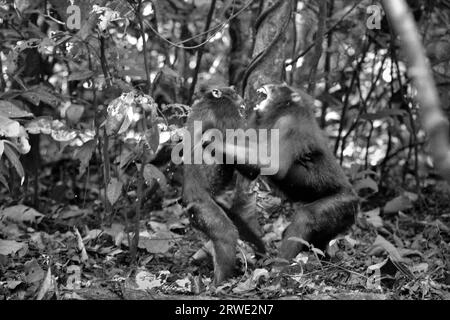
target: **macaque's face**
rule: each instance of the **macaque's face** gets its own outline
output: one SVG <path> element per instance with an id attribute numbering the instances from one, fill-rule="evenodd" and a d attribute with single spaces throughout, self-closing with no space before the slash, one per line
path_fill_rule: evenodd
<path id="1" fill-rule="evenodd" d="M 200 91 L 199 94 L 200 96 L 198 102 L 211 102 L 212 105 L 233 105 L 239 108 L 243 108 L 243 100 L 240 95 L 236 93 L 234 87 L 222 87 L 218 88 L 213 88 L 206 90 Z"/>
<path id="2" fill-rule="evenodd" d="M 287 104 L 294 103 L 298 105 L 299 107 L 309 109 L 311 104 L 311 102 L 305 93 L 298 91 L 291 87 L 286 84 L 269 84 L 263 86 L 257 90 L 257 103 L 255 109 L 259 114 L 264 114 L 268 112 L 272 112 L 279 108 L 286 106 Z"/>

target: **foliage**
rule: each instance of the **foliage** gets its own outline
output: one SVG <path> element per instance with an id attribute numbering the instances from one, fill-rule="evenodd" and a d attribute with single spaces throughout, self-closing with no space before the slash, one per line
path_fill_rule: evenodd
<path id="1" fill-rule="evenodd" d="M 254 37 L 252 26 L 259 10 L 258 1 L 217 0 L 210 29 L 204 32 L 211 1 L 85 0 L 75 2 L 81 9 L 81 28 L 69 28 L 66 22 L 74 18 L 67 9 L 68 2 L 55 0 L 0 1 L 0 247 L 0 297 L 29 298 L 80 298 L 72 293 L 92 285 L 91 279 L 98 277 L 98 265 L 103 268 L 105 278 L 121 283 L 132 260 L 138 266 L 132 288 L 172 294 L 199 294 L 212 288 L 206 271 L 189 263 L 189 257 L 203 250 L 198 235 L 190 228 L 187 214 L 178 203 L 180 192 L 180 168 L 166 159 L 189 110 L 194 79 L 198 76 L 197 89 L 203 86 L 241 85 L 245 67 L 251 60 Z M 301 294 L 355 294 L 362 289 L 375 298 L 449 298 L 449 240 L 448 189 L 436 176 L 425 146 L 427 137 L 419 124 L 419 109 L 402 54 L 384 16 L 379 31 L 366 28 L 367 8 L 373 1 L 333 1 L 327 15 L 323 52 L 317 64 L 314 50 L 320 10 L 316 1 L 298 1 L 293 24 L 287 31 L 286 82 L 306 89 L 311 74 L 315 74 L 315 102 L 320 123 L 330 138 L 330 145 L 363 202 L 363 209 L 350 233 L 334 241 L 328 254 L 336 260 L 325 261 L 318 259 L 324 253 L 308 244 L 310 251 L 299 255 L 292 265 L 281 273 L 268 269 L 272 261 L 256 262 L 247 244 L 240 243 L 240 258 L 245 280 L 234 279 L 213 293 L 224 296 L 233 295 L 268 298 Z M 424 43 L 441 95 L 444 111 L 448 114 L 450 64 L 448 27 L 450 11 L 447 1 L 408 0 L 424 38 Z M 265 233 L 264 241 L 274 253 L 286 224 L 289 207 L 279 198 L 265 192 L 267 186 L 261 182 L 258 186 L 258 201 Z M 196 62 L 200 51 L 203 55 L 198 69 Z M 54 292 L 56 281 L 63 292 Z M 316 64 L 317 72 L 311 72 L 311 66 Z M 241 43 L 236 34 L 245 36 Z"/>

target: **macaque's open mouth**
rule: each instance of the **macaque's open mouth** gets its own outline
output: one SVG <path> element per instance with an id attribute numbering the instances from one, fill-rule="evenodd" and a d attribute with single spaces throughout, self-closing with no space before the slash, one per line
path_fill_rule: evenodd
<path id="1" fill-rule="evenodd" d="M 260 87 L 262 88 L 257 89 L 256 98 L 256 102 L 257 106 L 259 104 L 268 98 L 268 92 L 265 87 Z"/>

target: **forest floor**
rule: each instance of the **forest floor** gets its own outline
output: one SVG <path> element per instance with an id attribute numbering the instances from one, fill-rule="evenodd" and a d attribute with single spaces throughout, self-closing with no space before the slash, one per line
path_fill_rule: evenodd
<path id="1" fill-rule="evenodd" d="M 450 192 L 438 184 L 424 189 L 419 200 L 412 205 L 404 206 L 404 197 L 395 199 L 386 207 L 386 196 L 379 195 L 364 204 L 356 223 L 348 233 L 332 242 L 324 257 L 322 252 L 312 247 L 310 251 L 302 253 L 291 263 L 282 268 L 276 266 L 276 249 L 292 209 L 287 203 L 265 191 L 258 191 L 258 211 L 265 235 L 264 240 L 269 251 L 268 258 L 256 261 L 251 247 L 240 241 L 238 251 L 237 277 L 216 288 L 211 285 L 212 267 L 211 259 L 205 254 L 206 259 L 197 258 L 204 253 L 205 238 L 190 226 L 188 218 L 176 197 L 154 197 L 146 202 L 145 214 L 141 220 L 141 232 L 136 262 L 133 266 L 130 262 L 128 231 L 133 223 L 133 206 L 126 202 L 117 204 L 109 215 L 104 214 L 103 205 L 98 188 L 85 184 L 71 185 L 53 181 L 55 174 L 49 166 L 42 174 L 39 211 L 23 204 L 27 196 L 21 194 L 22 202 L 7 194 L 0 194 L 0 203 L 4 204 L 0 209 L 0 299 L 261 299 L 450 299 L 450 206 Z"/>

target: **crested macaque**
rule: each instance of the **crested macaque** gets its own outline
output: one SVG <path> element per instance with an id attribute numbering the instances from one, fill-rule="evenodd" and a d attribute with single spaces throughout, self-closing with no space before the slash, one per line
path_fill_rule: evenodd
<path id="1" fill-rule="evenodd" d="M 278 172 L 267 176 L 268 181 L 285 195 L 288 200 L 298 204 L 295 216 L 283 235 L 279 256 L 288 260 L 293 258 L 306 246 L 298 241 L 289 240 L 293 237 L 300 238 L 312 244 L 317 248 L 324 249 L 333 238 L 344 231 L 354 223 L 355 216 L 359 208 L 359 201 L 344 173 L 329 149 L 314 116 L 312 98 L 307 94 L 283 84 L 281 85 L 266 85 L 258 90 L 259 98 L 263 100 L 258 103 L 250 120 L 250 126 L 257 129 L 277 129 L 279 134 Z M 245 146 L 238 146 L 226 143 L 223 148 L 219 145 L 216 151 L 233 158 L 238 163 L 249 163 L 248 158 L 253 154 L 258 154 L 257 165 L 262 169 L 273 157 L 265 158 L 264 154 L 255 149 L 255 145 Z M 246 170 L 254 171 L 254 163 L 248 166 L 240 165 L 237 169 L 244 174 Z M 258 141 L 257 148 L 271 148 L 266 141 Z"/>
<path id="2" fill-rule="evenodd" d="M 214 284 L 218 284 L 233 275 L 236 257 L 236 246 L 239 235 L 243 240 L 248 241 L 255 246 L 257 252 L 264 254 L 265 248 L 261 238 L 261 233 L 257 226 L 256 216 L 252 215 L 247 215 L 244 209 L 247 202 L 245 188 L 241 185 L 234 184 L 241 179 L 234 178 L 238 165 L 221 163 L 209 164 L 192 162 L 198 149 L 202 149 L 201 139 L 199 145 L 190 146 L 188 161 L 186 152 L 183 153 L 184 163 L 183 196 L 183 203 L 187 206 L 189 215 L 194 226 L 204 233 L 213 243 Z M 197 135 L 203 135 L 204 131 L 196 132 L 198 122 L 201 121 L 208 129 L 216 129 L 224 136 L 226 129 L 236 129 L 244 127 L 244 120 L 241 113 L 242 98 L 230 87 L 207 90 L 202 93 L 200 98 L 195 101 L 187 120 L 187 132 L 190 137 Z M 228 209 L 219 203 L 218 198 L 229 188 L 235 188 L 235 195 L 232 206 Z M 241 169 L 246 176 L 255 178 L 260 171 L 248 167 Z M 185 146 L 189 144 L 187 140 L 182 139 Z"/>

